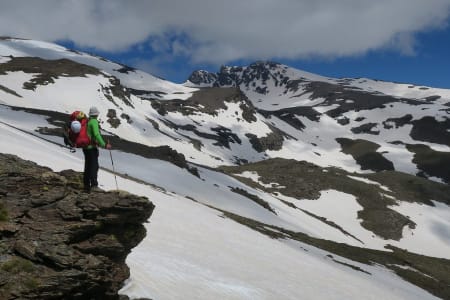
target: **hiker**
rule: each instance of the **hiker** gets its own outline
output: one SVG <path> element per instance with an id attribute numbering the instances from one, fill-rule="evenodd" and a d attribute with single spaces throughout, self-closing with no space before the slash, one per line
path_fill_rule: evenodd
<path id="1" fill-rule="evenodd" d="M 93 190 L 99 190 L 98 185 L 97 176 L 99 167 L 98 158 L 99 154 L 99 150 L 97 146 L 108 149 L 111 149 L 111 145 L 109 143 L 105 143 L 100 133 L 99 123 L 97 119 L 99 112 L 96 107 L 91 107 L 89 111 L 89 120 L 87 124 L 87 133 L 89 137 L 90 141 L 89 145 L 83 147 L 83 151 L 85 159 L 84 174 L 83 179 L 84 187 L 84 191 L 89 193 Z"/>

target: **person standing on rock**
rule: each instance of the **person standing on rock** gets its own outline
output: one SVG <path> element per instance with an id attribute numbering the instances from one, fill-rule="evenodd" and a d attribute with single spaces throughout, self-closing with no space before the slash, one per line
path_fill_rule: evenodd
<path id="1" fill-rule="evenodd" d="M 99 166 L 98 159 L 99 155 L 99 151 L 98 146 L 103 147 L 101 148 L 111 149 L 111 144 L 105 142 L 100 132 L 100 128 L 98 120 L 99 110 L 95 107 L 91 107 L 89 111 L 89 120 L 87 126 L 87 133 L 90 139 L 90 144 L 86 147 L 83 148 L 84 157 L 85 157 L 84 173 L 83 177 L 84 191 L 88 193 L 92 191 L 99 191 L 98 184 L 97 178 Z"/>

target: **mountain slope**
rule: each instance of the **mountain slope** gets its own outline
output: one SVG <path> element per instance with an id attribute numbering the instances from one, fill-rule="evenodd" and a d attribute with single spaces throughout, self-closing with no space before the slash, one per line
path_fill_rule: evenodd
<path id="1" fill-rule="evenodd" d="M 435 181 L 448 181 L 448 91 L 369 81 L 330 79 L 270 63 L 260 63 L 247 67 L 222 69 L 222 76 L 203 72 L 193 87 L 177 85 L 103 59 L 42 42 L 5 39 L 0 41 L 0 112 L 1 152 L 12 153 L 53 168 L 82 170 L 82 151 L 71 153 L 61 143 L 61 124 L 67 120 L 67 114 L 76 109 L 88 110 L 93 104 L 100 109 L 103 133 L 114 144 L 112 154 L 120 188 L 151 198 L 156 206 L 146 238 L 128 258 L 132 276 L 123 291 L 132 297 L 167 298 L 229 299 L 274 298 L 297 299 L 303 296 L 314 299 L 326 297 L 331 291 L 339 299 L 383 296 L 389 299 L 449 297 L 450 209 L 449 186 Z M 100 182 L 106 190 L 115 188 L 109 154 L 100 153 Z M 333 273 L 333 284 L 323 278 Z"/>
<path id="2" fill-rule="evenodd" d="M 146 227 L 148 233 L 144 241 L 135 248 L 127 260 L 130 267 L 131 278 L 122 291 L 131 297 L 142 297 L 172 299 L 183 297 L 203 299 L 219 298 L 228 299 L 275 298 L 296 299 L 302 295 L 312 299 L 320 299 L 332 292 L 337 299 L 356 299 L 370 295 L 373 299 L 382 296 L 388 299 L 436 299 L 428 293 L 401 279 L 385 268 L 389 268 L 404 278 L 438 296 L 445 298 L 449 292 L 445 286 L 450 265 L 450 260 L 408 254 L 396 249 L 395 255 L 388 250 L 374 252 L 356 247 L 345 248 L 343 244 L 333 243 L 296 232 L 310 228 L 315 236 L 337 236 L 338 230 L 304 214 L 297 216 L 289 211 L 290 207 L 282 203 L 274 208 L 280 218 L 250 200 L 228 190 L 229 183 L 253 193 L 263 194 L 224 175 L 210 170 L 201 170 L 201 180 L 189 173 L 164 161 L 150 160 L 125 153 L 113 152 L 116 170 L 128 176 L 117 176 L 119 187 L 152 199 L 156 206 L 151 221 Z M 82 170 L 82 155 L 78 151 L 72 154 L 62 147 L 47 142 L 36 136 L 0 124 L 0 132 L 9 142 L 2 146 L 2 151 L 33 159 L 58 171 L 67 168 Z M 99 172 L 99 181 L 103 189 L 115 189 L 114 175 L 106 169 Z M 101 153 L 100 164 L 110 169 L 107 154 Z M 36 122 L 38 118 L 22 113 L 22 119 Z M 293 227 L 293 219 L 301 220 L 302 226 Z M 291 226 L 282 220 L 291 215 Z M 447 214 L 442 216 L 444 220 L 449 220 L 450 212 L 447 207 Z M 360 245 L 355 239 L 348 237 L 346 241 Z M 141 178 L 140 182 L 129 179 L 136 177 Z M 342 195 L 334 200 L 344 201 Z M 333 281 L 326 280 L 333 273 Z M 341 233 L 341 242 L 346 235 Z M 243 218 L 236 214 L 248 216 Z"/>
<path id="3" fill-rule="evenodd" d="M 170 83 L 100 58 L 74 52 L 53 44 L 4 38 L 0 43 L 1 57 L 0 83 L 1 103 L 23 107 L 55 110 L 68 113 L 81 107 L 87 110 L 93 101 L 109 115 L 103 128 L 117 135 L 126 136 L 128 140 L 150 146 L 168 145 L 196 163 L 212 166 L 253 162 L 272 157 L 279 157 L 310 161 L 322 166 L 336 166 L 351 171 L 366 172 L 391 169 L 446 182 L 450 181 L 450 174 L 441 168 L 442 162 L 448 165 L 449 137 L 448 105 L 450 97 L 450 91 L 366 80 L 331 79 L 296 70 L 274 63 L 259 63 L 246 67 L 222 69 L 212 86 L 239 86 L 243 93 L 230 89 L 226 92 L 221 89 L 194 89 Z M 61 59 L 56 67 L 50 59 Z M 440 157 L 438 163 L 429 157 Z M 32 58 L 41 53 L 43 58 Z M 351 143 L 354 147 L 345 147 Z M 355 147 L 360 149 L 353 153 Z"/>
<path id="4" fill-rule="evenodd" d="M 443 161 L 448 170 L 450 146 L 450 134 L 448 130 L 450 126 L 450 91 L 425 87 L 376 81 L 367 79 L 338 79 L 326 78 L 270 62 L 258 62 L 246 67 L 222 67 L 219 73 L 210 73 L 203 71 L 193 72 L 185 86 L 203 87 L 207 86 L 224 87 L 234 86 L 240 88 L 269 123 L 287 134 L 279 151 L 268 151 L 268 155 L 300 160 L 304 159 L 324 166 L 329 165 L 338 166 L 350 171 L 361 171 L 396 170 L 449 182 L 450 173 L 440 171 Z M 349 144 L 360 145 L 357 154 L 345 146 Z M 439 157 L 439 162 L 430 162 L 429 156 Z M 354 158 L 349 159 L 342 155 L 341 151 Z M 358 164 L 359 168 L 353 165 L 352 160 Z"/>

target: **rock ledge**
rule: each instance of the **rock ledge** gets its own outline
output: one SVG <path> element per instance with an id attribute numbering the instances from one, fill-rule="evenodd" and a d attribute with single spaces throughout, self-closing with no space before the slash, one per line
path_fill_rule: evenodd
<path id="1" fill-rule="evenodd" d="M 88 194 L 81 192 L 82 174 L 69 170 L 55 173 L 32 162 L 22 160 L 12 155 L 0 154 L 0 299 L 119 299 L 118 291 L 129 276 L 129 270 L 125 262 L 126 255 L 145 237 L 146 232 L 143 225 L 151 215 L 154 206 L 146 197 L 140 197 L 124 192 L 95 192 Z"/>

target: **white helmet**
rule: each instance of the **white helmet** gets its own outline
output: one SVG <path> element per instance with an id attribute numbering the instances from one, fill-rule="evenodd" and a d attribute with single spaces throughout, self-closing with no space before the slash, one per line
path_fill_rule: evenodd
<path id="1" fill-rule="evenodd" d="M 72 132 L 77 133 L 79 133 L 81 129 L 81 123 L 79 121 L 75 120 L 76 121 L 72 121 L 70 127 L 72 131 Z"/>
<path id="2" fill-rule="evenodd" d="M 89 116 L 98 116 L 100 113 L 98 109 L 96 109 L 98 108 L 94 106 L 90 108 L 89 112 Z"/>

